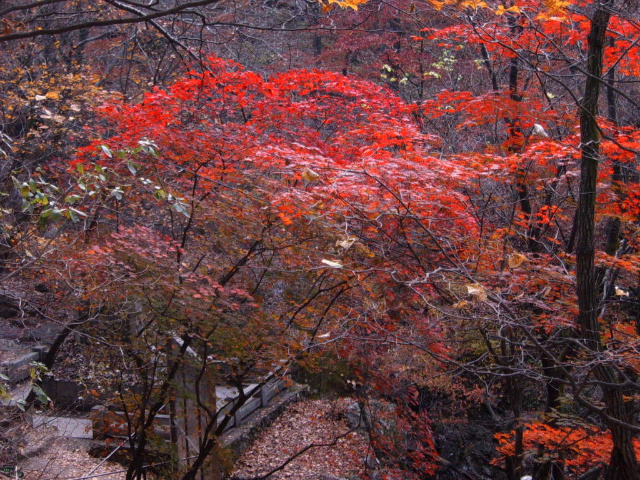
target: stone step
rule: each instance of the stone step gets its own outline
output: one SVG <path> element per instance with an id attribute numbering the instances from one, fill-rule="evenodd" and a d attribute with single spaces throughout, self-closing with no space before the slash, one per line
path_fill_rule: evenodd
<path id="1" fill-rule="evenodd" d="M 84 439 L 92 439 L 93 436 L 91 420 L 88 418 L 79 417 L 51 416 L 35 414 L 32 417 L 33 428 L 50 428 L 55 429 L 57 436 Z"/>

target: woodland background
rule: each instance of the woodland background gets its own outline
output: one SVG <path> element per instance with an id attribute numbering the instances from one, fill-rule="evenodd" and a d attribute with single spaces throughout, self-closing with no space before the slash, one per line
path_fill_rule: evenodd
<path id="1" fill-rule="evenodd" d="M 153 443 L 151 426 L 160 409 L 181 396 L 178 373 L 188 362 L 198 373 L 194 399 L 206 417 L 201 455 L 168 478 L 193 479 L 211 458 L 221 464 L 218 415 L 200 394 L 211 377 L 235 386 L 258 381 L 268 374 L 314 382 L 324 394 L 353 396 L 362 408 L 370 445 L 385 478 L 480 478 L 463 457 L 445 462 L 437 430 L 468 427 L 486 432 L 495 449 L 484 459 L 496 478 L 517 479 L 527 472 L 537 479 L 637 479 L 640 347 L 638 223 L 640 208 L 639 129 L 640 8 L 635 0 L 486 0 L 327 0 L 159 0 L 155 1 L 7 0 L 0 5 L 0 176 L 2 300 L 14 310 L 33 309 L 64 327 L 34 380 L 63 361 L 57 351 L 76 334 L 91 358 L 81 373 L 128 414 L 132 453 L 127 478 L 140 478 Z M 25 291 L 39 288 L 52 300 L 45 310 Z M 12 460 L 14 437 L 2 436 L 3 463 Z"/>

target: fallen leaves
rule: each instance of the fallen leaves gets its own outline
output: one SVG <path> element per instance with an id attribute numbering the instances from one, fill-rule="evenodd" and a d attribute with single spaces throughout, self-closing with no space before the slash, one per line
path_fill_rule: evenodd
<path id="1" fill-rule="evenodd" d="M 343 399 L 334 401 L 324 400 L 303 401 L 290 406 L 271 426 L 264 430 L 237 462 L 233 477 L 238 479 L 253 478 L 267 473 L 285 462 L 310 444 L 327 444 L 335 442 L 333 446 L 313 447 L 293 460 L 284 468 L 273 475 L 270 479 L 310 480 L 324 478 L 331 474 L 341 478 L 358 477 L 364 470 L 364 459 L 368 450 L 367 440 L 361 434 L 354 432 L 335 440 L 350 430 L 343 418 L 349 401 Z"/>
<path id="2" fill-rule="evenodd" d="M 50 434 L 46 429 L 42 429 L 30 438 L 29 448 L 40 453 L 19 466 L 25 474 L 24 480 L 58 480 L 79 479 L 93 471 L 93 475 L 100 475 L 100 479 L 111 480 L 123 480 L 125 476 L 124 467 L 116 463 L 106 462 L 101 465 L 102 460 L 90 457 L 87 452 L 86 443 L 79 440 L 60 437 Z"/>

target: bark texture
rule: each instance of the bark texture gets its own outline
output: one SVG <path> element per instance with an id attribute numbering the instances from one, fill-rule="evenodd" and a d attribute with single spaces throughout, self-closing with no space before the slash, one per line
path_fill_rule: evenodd
<path id="1" fill-rule="evenodd" d="M 632 421 L 626 407 L 616 373 L 613 367 L 599 360 L 604 349 L 600 333 L 599 319 L 600 301 L 594 265 L 595 249 L 594 233 L 595 227 L 596 185 L 600 158 L 600 133 L 597 121 L 599 96 L 603 70 L 603 61 L 606 34 L 615 0 L 603 0 L 596 3 L 592 18 L 588 41 L 587 74 L 584 95 L 580 112 L 581 152 L 581 167 L 580 196 L 577 215 L 576 267 L 579 314 L 578 321 L 581 338 L 588 352 L 596 362 L 594 373 L 597 380 L 601 383 L 608 421 L 614 445 L 606 476 L 606 480 L 638 480 L 638 466 L 632 441 L 633 437 L 632 431 L 623 425 Z"/>

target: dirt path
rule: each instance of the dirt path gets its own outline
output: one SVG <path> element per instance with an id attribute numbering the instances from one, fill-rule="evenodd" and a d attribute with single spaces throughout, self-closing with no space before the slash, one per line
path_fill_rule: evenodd
<path id="1" fill-rule="evenodd" d="M 316 480 L 332 478 L 358 478 L 364 470 L 364 460 L 368 447 L 367 442 L 361 434 L 353 432 L 339 439 L 337 437 L 350 431 L 344 419 L 348 402 L 345 400 L 310 400 L 293 404 L 269 427 L 262 432 L 247 451 L 238 460 L 233 478 L 240 479 L 260 476 L 281 465 L 294 455 L 310 444 L 334 444 L 330 446 L 313 447 L 289 463 L 284 469 L 273 475 L 270 479 L 305 480 Z"/>
<path id="2" fill-rule="evenodd" d="M 25 475 L 23 480 L 73 480 L 82 478 L 90 474 L 101 475 L 96 479 L 113 480 L 123 480 L 125 477 L 124 473 L 112 473 L 124 470 L 121 465 L 109 462 L 100 465 L 101 461 L 88 455 L 87 450 L 87 441 L 78 439 L 61 437 L 53 434 L 44 434 L 40 431 L 38 440 L 33 439 L 28 446 L 29 450 L 37 450 L 38 454 L 22 463 L 21 468 Z"/>

